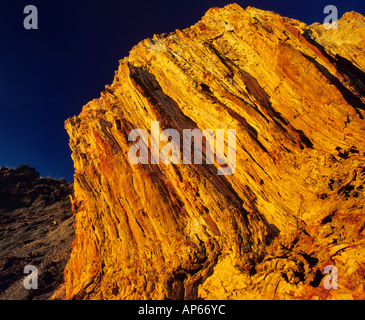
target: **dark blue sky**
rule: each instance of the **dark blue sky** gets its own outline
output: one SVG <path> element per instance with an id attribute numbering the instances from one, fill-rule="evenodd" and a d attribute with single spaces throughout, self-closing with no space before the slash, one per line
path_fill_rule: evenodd
<path id="1" fill-rule="evenodd" d="M 73 180 L 73 166 L 68 145 L 68 137 L 64 129 L 64 119 L 79 114 L 83 105 L 99 96 L 105 85 L 111 83 L 118 65 L 118 60 L 128 55 L 131 48 L 140 41 L 155 34 L 172 31 L 190 26 L 198 21 L 210 7 L 216 6 L 221 7 L 234 1 L 223 1 L 194 0 L 174 1 L 150 0 L 118 1 L 64 0 L 60 1 L 48 0 L 1 0 L 0 5 L 0 166 L 16 167 L 24 163 L 34 167 L 44 176 Z M 307 23 L 324 20 L 323 8 L 329 4 L 337 5 L 340 17 L 347 11 L 355 10 L 365 15 L 365 0 L 331 1 L 312 0 L 308 1 L 239 0 L 235 2 L 243 7 L 252 6 L 277 12 L 282 15 L 301 20 Z M 39 21 L 39 30 L 24 30 L 23 21 L 26 16 L 23 12 L 25 5 L 34 5 L 38 7 Z"/>

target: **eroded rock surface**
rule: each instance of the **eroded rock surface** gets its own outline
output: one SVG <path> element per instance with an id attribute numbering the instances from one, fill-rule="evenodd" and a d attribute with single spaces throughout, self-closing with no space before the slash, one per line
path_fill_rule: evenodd
<path id="1" fill-rule="evenodd" d="M 70 260 L 65 270 L 65 283 L 54 297 L 70 299 L 268 299 L 364 299 L 365 250 L 364 245 L 365 116 L 364 17 L 356 13 L 346 14 L 339 22 L 339 30 L 326 30 L 317 24 L 308 26 L 302 22 L 250 7 L 245 10 L 236 4 L 210 9 L 200 21 L 189 28 L 144 40 L 132 49 L 129 56 L 121 60 L 112 84 L 106 87 L 100 98 L 87 104 L 79 115 L 66 121 L 75 167 L 75 197 L 73 201 L 75 216 L 76 235 Z M 217 176 L 217 165 L 149 164 L 132 165 L 128 159 L 128 151 L 134 143 L 127 140 L 131 129 L 140 128 L 149 132 L 151 121 L 159 121 L 161 130 L 172 127 L 182 135 L 182 129 L 237 129 L 237 168 L 233 175 Z M 338 271 L 338 289 L 325 290 L 323 269 L 328 265 L 334 265 Z"/>

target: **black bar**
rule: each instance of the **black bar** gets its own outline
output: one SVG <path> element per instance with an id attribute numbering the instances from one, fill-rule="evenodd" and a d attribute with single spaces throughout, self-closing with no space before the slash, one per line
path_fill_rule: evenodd
<path id="1" fill-rule="evenodd" d="M 266 300 L 244 301 L 209 300 L 175 301 L 168 300 L 164 301 L 103 301 L 34 301 L 0 301 L 0 307 L 3 314 L 10 314 L 15 320 L 19 316 L 45 316 L 49 319 L 55 316 L 59 317 L 63 320 L 70 320 L 70 317 L 80 317 L 80 319 L 90 319 L 105 320 L 113 318 L 118 320 L 131 319 L 143 320 L 156 319 L 239 319 L 252 320 L 261 319 L 266 316 L 274 317 L 287 316 L 291 318 L 304 317 L 319 317 L 323 311 L 327 319 L 331 316 L 339 316 L 339 311 L 347 315 L 349 311 L 353 315 L 364 310 L 365 305 L 364 301 L 312 301 L 285 301 L 281 300 L 277 301 Z"/>

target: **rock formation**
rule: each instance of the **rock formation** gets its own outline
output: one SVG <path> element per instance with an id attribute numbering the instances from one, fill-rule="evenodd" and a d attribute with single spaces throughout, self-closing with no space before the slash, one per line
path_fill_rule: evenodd
<path id="1" fill-rule="evenodd" d="M 39 173 L 34 169 L 24 164 L 16 169 L 0 168 L 0 300 L 49 299 L 63 281 L 62 274 L 70 255 L 71 245 L 74 235 L 71 205 L 69 196 L 73 194 L 73 186 L 64 179 L 58 180 L 40 177 Z M 24 288 L 23 281 L 26 276 L 23 271 L 27 265 L 34 265 L 38 270 L 38 289 L 28 290 Z"/>
<path id="2" fill-rule="evenodd" d="M 82 299 L 364 299 L 365 250 L 364 246 L 365 114 L 365 18 L 358 13 L 348 13 L 338 22 L 339 30 L 327 30 L 320 24 L 309 26 L 299 21 L 283 17 L 275 13 L 232 4 L 225 7 L 210 9 L 200 21 L 189 28 L 144 40 L 132 49 L 129 56 L 121 60 L 113 82 L 105 88 L 100 97 L 84 106 L 80 115 L 66 120 L 75 169 L 75 196 L 73 200 L 76 236 L 65 272 L 65 282 L 54 298 Z M 138 128 L 150 133 L 151 121 L 159 121 L 160 131 L 169 128 L 176 129 L 182 137 L 183 129 L 237 129 L 236 169 L 233 175 L 217 175 L 218 164 L 130 164 L 128 151 L 135 142 L 127 140 L 131 130 Z M 324 269 L 329 265 L 336 266 L 338 274 L 338 289 L 326 289 Z"/>

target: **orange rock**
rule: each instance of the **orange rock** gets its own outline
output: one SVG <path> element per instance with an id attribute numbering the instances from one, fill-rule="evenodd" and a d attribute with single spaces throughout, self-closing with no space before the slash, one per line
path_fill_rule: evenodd
<path id="1" fill-rule="evenodd" d="M 65 271 L 64 298 L 69 299 L 304 299 L 365 299 L 363 287 L 354 285 L 363 282 L 365 254 L 364 244 L 365 116 L 364 17 L 356 13 L 346 14 L 339 22 L 339 30 L 326 30 L 317 24 L 308 26 L 301 22 L 250 7 L 245 10 L 234 4 L 220 9 L 209 10 L 199 23 L 184 30 L 142 41 L 132 49 L 129 56 L 121 61 L 112 84 L 106 87 L 100 98 L 88 103 L 79 115 L 66 121 L 75 169 L 75 197 L 73 201 L 76 235 L 70 260 Z M 136 127 L 148 131 L 151 121 L 159 121 L 161 129 L 174 128 L 181 134 L 183 129 L 237 129 L 237 167 L 234 175 L 218 176 L 216 166 L 204 164 L 178 165 L 149 164 L 130 165 L 127 152 L 133 143 L 128 141 L 128 133 Z M 328 264 L 335 265 L 338 271 L 338 289 L 327 290 L 323 287 L 324 267 Z"/>

